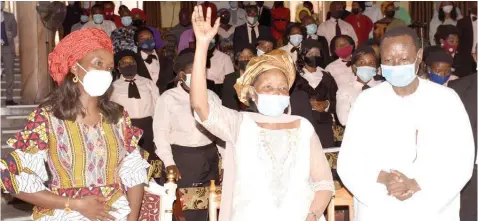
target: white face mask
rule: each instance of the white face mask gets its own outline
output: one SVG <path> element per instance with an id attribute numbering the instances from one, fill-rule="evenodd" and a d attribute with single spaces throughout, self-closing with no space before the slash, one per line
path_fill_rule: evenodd
<path id="1" fill-rule="evenodd" d="M 88 71 L 84 68 L 78 63 L 76 64 L 86 73 L 84 77 L 82 82 L 80 79 L 80 83 L 84 86 L 83 87 L 88 94 L 93 97 L 98 97 L 103 95 L 107 91 L 113 81 L 111 72 L 106 71 L 102 70 L 92 70 Z"/>
<path id="2" fill-rule="evenodd" d="M 290 38 L 290 43 L 294 46 L 296 47 L 299 46 L 303 39 L 303 36 L 299 34 L 293 34 L 295 35 L 291 35 Z"/>
<path id="3" fill-rule="evenodd" d="M 257 106 L 259 112 L 264 115 L 269 116 L 275 117 L 279 116 L 283 114 L 285 109 L 289 106 L 290 101 L 290 97 L 288 96 L 280 95 L 260 94 L 256 92 L 258 99 L 256 106 Z"/>
<path id="4" fill-rule="evenodd" d="M 191 73 L 186 73 L 186 78 L 184 82 L 187 87 L 189 88 L 191 83 L 191 75 L 192 77 Z"/>
<path id="5" fill-rule="evenodd" d="M 257 56 L 261 56 L 261 55 L 265 54 L 265 52 L 257 48 Z"/>
<path id="6" fill-rule="evenodd" d="M 453 7 L 454 6 L 448 5 L 446 6 L 445 6 L 442 8 L 445 13 L 450 13 L 452 11 Z"/>

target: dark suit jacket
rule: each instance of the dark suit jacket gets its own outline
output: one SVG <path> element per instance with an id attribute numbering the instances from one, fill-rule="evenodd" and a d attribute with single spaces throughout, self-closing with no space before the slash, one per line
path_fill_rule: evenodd
<path id="1" fill-rule="evenodd" d="M 270 9 L 267 8 L 263 6 L 262 12 L 259 19 L 259 24 L 264 26 L 269 27 L 271 26 L 271 22 L 272 16 L 271 18 L 271 13 Z"/>
<path id="2" fill-rule="evenodd" d="M 475 149 L 477 146 L 477 73 L 471 75 L 451 81 L 447 84 L 450 88 L 454 89 L 461 99 L 469 116 L 472 129 L 475 143 Z"/>
<path id="3" fill-rule="evenodd" d="M 231 109 L 236 110 L 240 110 L 240 102 L 238 98 L 237 94 L 234 88 L 234 86 L 237 80 L 240 76 L 240 72 L 235 72 L 230 74 L 226 75 L 223 83 L 221 98 L 222 101 L 222 105 Z"/>
<path id="4" fill-rule="evenodd" d="M 172 67 L 173 63 L 173 62 L 170 58 L 164 57 L 159 57 L 160 69 L 159 78 L 157 82 L 155 82 L 158 88 L 159 88 L 160 94 L 167 90 L 169 84 L 174 81 L 175 76 L 174 75 Z M 136 55 L 135 59 L 137 63 L 138 75 L 150 79 L 152 79 L 143 59 L 140 52 L 139 51 Z"/>
<path id="5" fill-rule="evenodd" d="M 247 44 L 249 44 L 249 33 L 247 27 L 247 22 L 246 24 L 239 26 L 235 28 L 233 40 L 234 44 L 234 53 L 236 54 L 246 47 Z M 259 38 L 259 36 L 269 36 L 265 39 L 269 38 L 272 38 L 270 28 L 262 25 L 259 25 L 258 29 L 260 33 L 255 37 Z M 257 39 L 256 41 L 251 43 L 253 45 L 257 44 Z"/>
<path id="6" fill-rule="evenodd" d="M 474 41 L 473 36 L 473 28 L 471 18 L 470 16 L 466 16 L 461 19 L 457 21 L 457 25 L 456 26 L 459 32 L 459 38 L 460 42 L 459 43 L 458 52 L 461 53 L 471 54 L 471 53 L 473 46 Z"/>

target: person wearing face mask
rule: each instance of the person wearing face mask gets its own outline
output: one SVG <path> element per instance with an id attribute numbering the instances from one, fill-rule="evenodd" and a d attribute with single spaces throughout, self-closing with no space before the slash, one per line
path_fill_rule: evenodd
<path id="1" fill-rule="evenodd" d="M 262 55 L 270 52 L 274 49 L 275 45 L 274 46 L 275 40 L 272 36 L 259 36 L 258 40 L 256 44 L 257 56 L 261 56 Z"/>
<path id="2" fill-rule="evenodd" d="M 138 8 L 133 8 L 130 13 L 131 18 L 132 17 L 133 21 L 132 25 L 138 28 L 142 28 L 146 27 L 152 31 L 153 35 L 153 36 L 155 44 L 155 48 L 158 53 L 158 54 L 162 54 L 163 47 L 167 44 L 162 40 L 162 35 L 155 27 L 146 25 L 146 15 L 144 11 Z"/>
<path id="3" fill-rule="evenodd" d="M 104 18 L 104 10 L 103 5 L 99 4 L 96 4 L 91 7 L 91 13 L 93 20 L 88 22 L 81 27 L 84 28 L 98 28 L 102 30 L 109 36 L 111 36 L 111 33 L 116 29 L 116 25 L 112 21 L 106 20 Z"/>
<path id="4" fill-rule="evenodd" d="M 354 42 L 358 42 L 357 36 L 352 26 L 347 22 L 346 22 L 340 18 L 343 14 L 343 6 L 341 2 L 332 2 L 330 6 L 331 17 L 327 20 L 321 24 L 320 24 L 318 28 L 317 35 L 324 36 L 329 44 L 331 43 L 332 39 L 337 36 L 343 35 L 347 35 L 352 38 Z M 331 49 L 330 51 L 332 54 L 333 52 Z M 328 47 L 331 48 L 331 45 Z"/>
<path id="5" fill-rule="evenodd" d="M 194 50 L 186 49 L 177 56 L 174 61 L 174 70 L 176 74 L 175 87 L 164 92 L 158 100 L 155 109 L 153 126 L 154 128 L 154 138 L 157 148 L 156 153 L 164 163 L 167 171 L 173 170 L 179 175 L 178 188 L 205 187 L 209 187 L 211 179 L 219 182 L 219 156 L 218 152 L 222 152 L 223 148 L 215 145 L 216 137 L 212 135 L 195 121 L 193 114 L 191 110 L 190 97 L 191 76 L 194 57 Z M 207 220 L 208 214 L 208 210 L 191 210 L 183 212 L 187 221 L 200 221 Z M 215 94 L 208 90 L 207 93 Z"/>
<path id="6" fill-rule="evenodd" d="M 66 8 L 66 16 L 63 22 L 62 27 L 63 25 L 63 37 L 68 35 L 69 33 L 73 31 L 74 30 L 71 30 L 74 25 L 80 22 L 80 17 L 82 14 L 81 2 L 77 1 L 68 1 L 68 4 Z"/>
<path id="7" fill-rule="evenodd" d="M 118 28 L 123 26 L 121 22 L 121 17 L 115 14 L 114 9 L 115 11 L 115 3 L 112 1 L 106 1 L 104 2 L 103 3 L 102 1 L 105 12 L 105 20 L 109 20 L 114 22 L 117 27 Z"/>
<path id="8" fill-rule="evenodd" d="M 237 111 L 241 110 L 245 110 L 247 106 L 246 106 L 239 101 L 237 94 L 234 88 L 234 86 L 238 78 L 244 74 L 246 67 L 249 61 L 254 57 L 256 57 L 256 49 L 251 45 L 247 45 L 241 52 L 237 54 L 235 59 L 237 66 L 238 71 L 227 75 L 224 80 L 222 92 L 221 97 L 223 107 L 224 106 Z"/>
<path id="9" fill-rule="evenodd" d="M 355 50 L 351 58 L 352 70 L 356 76 L 356 80 L 347 84 L 340 88 L 337 92 L 337 104 L 336 108 L 337 114 L 338 119 L 341 125 L 346 126 L 350 110 L 358 96 L 364 91 L 381 83 L 381 81 L 377 81 L 373 78 L 377 75 L 377 70 L 379 67 L 379 58 L 372 47 L 368 45 L 362 45 Z"/>
<path id="10" fill-rule="evenodd" d="M 319 140 L 311 123 L 302 117 L 286 114 L 290 103 L 289 90 L 293 84 L 296 76 L 293 62 L 289 55 L 282 50 L 276 50 L 250 60 L 243 75 L 238 79 L 235 85 L 239 100 L 248 106 L 249 112 L 239 112 L 222 106 L 219 97 L 206 90 L 206 74 L 205 70 L 208 46 L 218 30 L 219 22 L 212 28 L 196 6 L 192 19 L 197 44 L 191 80 L 190 99 L 196 121 L 214 135 L 228 143 L 228 147 L 225 149 L 224 174 L 219 220 L 324 220 L 323 213 L 334 191 L 331 172 Z"/>
<path id="11" fill-rule="evenodd" d="M 112 76 L 111 72 L 114 67 L 113 51 L 111 39 L 101 30 L 94 28 L 88 28 L 73 32 L 59 42 L 48 57 L 49 71 L 52 78 L 58 85 L 29 117 L 24 129 L 6 142 L 14 150 L 2 158 L 2 162 L 1 187 L 15 197 L 34 205 L 33 216 L 38 220 L 53 220 L 57 221 L 78 220 L 138 220 L 145 186 L 149 181 L 147 168 L 150 166 L 142 156 L 144 151 L 139 147 L 137 142 L 142 136 L 142 130 L 133 126 L 127 112 L 118 104 L 110 100 Z M 44 185 L 45 179 L 50 181 L 48 186 Z"/>
<path id="12" fill-rule="evenodd" d="M 17 23 L 14 14 L 4 11 L 5 3 L 4 1 L 0 1 L 1 15 L 1 25 L 0 29 L 1 35 L 1 59 L 3 66 L 3 72 L 2 77 L 4 77 L 6 82 L 6 98 L 5 105 L 9 106 L 18 104 L 13 100 L 14 84 L 14 60 L 16 55 L 14 38 L 17 36 Z"/>
<path id="13" fill-rule="evenodd" d="M 234 37 L 235 27 L 229 24 L 230 18 L 230 11 L 227 9 L 223 8 L 218 11 L 218 15 L 220 18 L 220 26 L 218 32 L 219 40 L 218 47 L 220 51 L 224 53 L 229 55 L 233 60 L 234 58 L 234 43 L 233 39 Z"/>
<path id="14" fill-rule="evenodd" d="M 440 43 L 438 46 L 442 48 L 453 57 L 453 63 L 452 70 L 453 74 L 457 76 L 462 77 L 469 75 L 476 72 L 476 62 L 471 54 L 466 53 L 462 53 L 457 50 L 461 43 L 461 39 L 459 37 L 459 33 L 456 27 L 452 25 L 440 25 L 437 30 L 437 32 L 435 35 L 435 41 Z"/>
<path id="15" fill-rule="evenodd" d="M 72 26 L 71 31 L 71 32 L 76 31 L 81 29 L 83 25 L 87 23 L 89 20 L 89 16 L 87 10 L 83 9 L 82 10 L 80 20 L 81 21 Z"/>
<path id="16" fill-rule="evenodd" d="M 258 18 L 258 10 L 256 6 L 247 6 L 246 9 L 247 16 L 247 20 L 246 24 L 242 25 L 243 26 L 236 27 L 233 41 L 234 41 L 234 50 L 235 54 L 241 51 L 245 46 L 250 44 L 255 45 L 257 42 L 258 37 L 262 36 L 265 37 L 270 36 L 271 34 L 270 28 L 259 24 Z"/>
<path id="17" fill-rule="evenodd" d="M 174 78 L 172 67 L 172 60 L 159 54 L 156 49 L 156 44 L 153 38 L 153 33 L 148 27 L 144 27 L 139 29 L 135 32 L 134 39 L 135 43 L 138 48 L 138 51 L 135 57 L 138 69 L 138 75 L 149 79 L 153 81 L 159 89 L 160 93 L 163 93 L 167 88 L 168 83 L 170 83 Z"/>
<path id="18" fill-rule="evenodd" d="M 231 14 L 230 24 L 236 27 L 246 24 L 247 20 L 247 14 L 245 9 L 239 8 L 238 3 L 237 1 L 229 1 L 229 6 L 230 6 L 229 10 Z"/>
<path id="19" fill-rule="evenodd" d="M 396 18 L 395 13 L 396 15 L 396 9 L 394 3 L 389 1 L 388 1 L 381 3 L 381 8 L 382 12 L 385 17 L 375 23 L 375 25 L 379 24 L 382 33 L 381 35 L 387 31 L 394 29 L 392 28 L 401 27 L 405 27 L 407 26 L 405 22 L 400 19 Z"/>
<path id="20" fill-rule="evenodd" d="M 320 139 L 323 148 L 334 147 L 334 135 L 332 130 L 333 116 L 335 113 L 337 85 L 332 75 L 321 68 L 324 62 L 322 46 L 317 40 L 308 39 L 303 41 L 302 48 L 296 63 L 298 76 L 296 78 L 295 87 L 300 90 L 305 91 L 311 106 L 313 118 L 312 124 Z"/>
<path id="21" fill-rule="evenodd" d="M 307 33 L 306 29 L 302 24 L 298 23 L 291 23 L 285 31 L 283 39 L 286 39 L 288 42 L 288 44 L 278 49 L 286 51 L 291 57 L 294 62 L 298 59 L 297 58 L 299 52 L 301 48 L 301 44 Z"/>
<path id="22" fill-rule="evenodd" d="M 209 43 L 207 61 L 206 68 L 207 66 L 207 79 L 213 81 L 215 85 L 212 89 L 217 94 L 223 94 L 221 92 L 224 80 L 227 75 L 234 72 L 234 66 L 232 60 L 230 56 L 218 50 L 216 44 L 218 40 L 218 35 Z"/>
<path id="23" fill-rule="evenodd" d="M 282 46 L 286 44 L 287 44 L 287 40 L 282 39 L 283 36 L 285 31 L 288 26 L 290 19 L 290 11 L 288 8 L 284 7 L 284 2 L 282 1 L 275 1 L 274 3 L 274 7 L 271 11 L 272 21 L 271 33 L 274 38 L 276 41 L 278 46 Z"/>
<path id="24" fill-rule="evenodd" d="M 422 58 L 422 50 L 419 46 L 416 31 L 405 26 L 386 32 L 380 46 L 382 74 L 387 81 L 361 93 L 355 102 L 348 117 L 347 128 L 340 150 L 337 166 L 338 173 L 345 186 L 354 196 L 356 204 L 356 219 L 371 221 L 416 221 L 423 220 L 446 221 L 460 221 L 460 192 L 472 175 L 475 158 L 474 140 L 468 116 L 460 97 L 451 89 L 417 77 L 417 71 Z"/>
<path id="25" fill-rule="evenodd" d="M 425 63 L 427 67 L 426 68 L 428 75 L 428 79 L 431 81 L 441 85 L 447 86 L 449 81 L 458 79 L 458 77 L 452 74 L 452 70 L 453 60 L 452 56 L 443 49 L 434 50 L 428 54 Z"/>
<path id="26" fill-rule="evenodd" d="M 333 76 L 339 88 L 352 82 L 356 81 L 356 77 L 350 67 L 350 63 L 353 51 L 355 50 L 355 43 L 350 36 L 344 35 L 340 35 L 342 36 L 337 36 L 332 39 L 331 46 L 332 59 L 337 59 L 330 64 L 324 69 L 328 72 Z"/>
<path id="27" fill-rule="evenodd" d="M 361 45 L 361 43 L 365 42 L 369 39 L 369 35 L 372 30 L 374 25 L 373 24 L 371 20 L 365 15 L 362 15 L 366 8 L 365 3 L 365 2 L 358 1 L 354 1 L 352 4 L 352 14 L 345 18 L 345 21 L 352 25 L 353 28 L 357 36 L 358 40 L 357 45 Z"/>
<path id="28" fill-rule="evenodd" d="M 154 82 L 144 77 L 139 76 L 137 66 L 135 59 L 135 52 L 127 50 L 122 50 L 115 53 L 115 67 L 121 75 L 121 77 L 113 83 L 113 90 L 111 96 L 111 101 L 118 103 L 128 112 L 133 126 L 137 127 L 143 131 L 143 135 L 138 143 L 143 149 L 151 153 L 148 160 L 154 173 L 151 177 L 156 179 L 160 183 L 161 171 L 162 167 L 158 157 L 154 154 L 155 148 L 153 141 L 153 121 L 154 109 L 159 96 L 159 91 Z"/>
<path id="29" fill-rule="evenodd" d="M 446 1 L 442 1 L 440 5 L 438 16 L 432 19 L 429 24 L 429 37 L 431 46 L 435 45 L 439 45 L 441 43 L 435 41 L 434 38 L 438 28 L 441 25 L 451 25 L 455 26 L 457 25 L 457 21 L 462 18 L 459 18 L 456 12 L 456 7 L 453 2 Z"/>
<path id="30" fill-rule="evenodd" d="M 119 51 L 126 50 L 132 51 L 136 53 L 137 52 L 137 48 L 134 41 L 134 35 L 137 29 L 136 27 L 132 25 L 132 18 L 129 10 L 123 10 L 121 15 L 120 13 L 122 25 L 123 26 L 119 28 L 112 32 L 111 37 L 112 40 L 115 53 Z"/>
<path id="31" fill-rule="evenodd" d="M 370 18 L 370 20 L 374 23 L 383 18 L 383 16 L 379 6 L 372 1 L 364 1 L 366 9 L 363 11 L 363 15 L 364 15 Z"/>

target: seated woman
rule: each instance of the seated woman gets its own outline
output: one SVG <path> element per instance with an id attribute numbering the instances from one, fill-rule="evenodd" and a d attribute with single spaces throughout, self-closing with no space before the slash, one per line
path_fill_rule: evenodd
<path id="1" fill-rule="evenodd" d="M 228 55 L 233 59 L 234 59 L 234 47 L 233 42 L 235 27 L 229 24 L 231 15 L 229 9 L 224 8 L 219 10 L 218 11 L 218 15 L 220 18 L 220 23 L 221 21 L 220 27 L 218 31 L 219 40 L 218 45 L 218 49 L 222 52 Z"/>
<path id="2" fill-rule="evenodd" d="M 176 87 L 168 90 L 161 95 L 157 102 L 154 117 L 154 137 L 157 148 L 156 154 L 161 158 L 165 165 L 167 170 L 173 169 L 179 175 L 178 188 L 195 187 L 202 187 L 209 186 L 211 180 L 219 181 L 219 161 L 218 150 L 214 142 L 217 139 L 195 121 L 191 108 L 189 92 L 194 54 L 194 52 L 187 49 L 181 52 L 175 59 L 174 64 L 174 70 L 177 74 L 176 79 Z M 183 212 L 187 221 L 200 221 L 207 220 L 208 210 L 192 210 Z M 208 93 L 214 93 L 208 90 Z"/>
<path id="3" fill-rule="evenodd" d="M 457 13 L 456 8 L 457 8 L 454 2 L 452 1 L 442 1 L 439 6 L 438 12 L 438 16 L 432 18 L 432 19 L 429 24 L 429 35 L 430 43 L 432 46 L 436 45 L 440 45 L 440 42 L 436 42 L 435 39 L 435 35 L 439 26 L 442 25 L 451 25 L 455 26 L 457 25 L 457 21 L 461 19 Z"/>
<path id="4" fill-rule="evenodd" d="M 61 41 L 49 55 L 49 70 L 52 77 L 59 85 L 29 117 L 24 130 L 19 132 L 6 143 L 15 150 L 1 159 L 1 188 L 16 197 L 35 206 L 32 218 L 36 220 L 68 221 L 73 220 L 138 220 L 144 189 L 144 184 L 148 182 L 147 171 L 149 164 L 142 158 L 138 144 L 142 134 L 141 130 L 133 126 L 127 112 L 119 105 L 110 100 L 112 76 L 111 72 L 114 67 L 112 42 L 103 30 L 92 28 L 86 28 L 71 33 Z M 49 186 L 44 185 L 49 180 Z"/>
<path id="5" fill-rule="evenodd" d="M 314 120 L 312 123 L 320 139 L 323 148 L 333 147 L 334 143 L 334 137 L 332 129 L 333 119 L 335 112 L 337 85 L 334 79 L 330 74 L 320 67 L 320 65 L 323 61 L 323 52 L 318 41 L 311 39 L 307 39 L 303 41 L 301 50 L 298 59 L 296 63 L 298 76 L 297 77 L 295 86 L 307 93 L 312 109 Z"/>
<path id="6" fill-rule="evenodd" d="M 115 102 L 123 106 L 128 112 L 131 119 L 132 125 L 137 127 L 143 130 L 143 135 L 138 145 L 150 153 L 155 153 L 155 148 L 153 141 L 153 118 L 155 105 L 159 95 L 159 89 L 153 81 L 147 78 L 138 75 L 137 64 L 135 60 L 135 55 L 134 51 L 124 50 L 122 51 L 118 51 L 115 55 L 115 68 L 121 75 L 121 77 L 113 83 L 113 91 L 111 97 L 111 101 Z M 148 159 L 154 173 L 151 177 L 160 179 L 162 167 L 158 157 L 154 154 L 152 154 Z"/>
<path id="7" fill-rule="evenodd" d="M 377 72 L 379 65 L 379 58 L 374 50 L 371 46 L 367 45 L 362 45 L 354 52 L 351 61 L 352 65 L 351 69 L 356 76 L 356 81 L 350 83 L 340 88 L 337 93 L 337 107 L 336 109 L 338 118 L 341 124 L 345 126 L 347 122 L 349 112 L 353 104 L 361 92 L 382 82 L 374 79 L 377 74 Z"/>
<path id="8" fill-rule="evenodd" d="M 257 52 L 257 56 L 259 56 L 268 53 L 274 49 L 275 44 L 275 40 L 270 36 L 266 36 L 260 35 L 257 40 L 256 46 Z"/>
<path id="9" fill-rule="evenodd" d="M 342 36 L 337 36 L 333 38 L 331 42 L 330 49 L 332 56 L 336 60 L 329 64 L 325 69 L 325 71 L 329 72 L 334 78 L 339 88 L 343 85 L 345 85 L 356 80 L 356 78 L 352 71 L 350 67 L 350 62 L 352 54 L 355 49 L 355 43 L 351 37 L 346 35 L 340 35 Z"/>
<path id="10" fill-rule="evenodd" d="M 440 48 L 429 52 L 425 61 L 426 66 L 426 70 L 428 74 L 428 79 L 438 84 L 442 85 L 447 86 L 449 81 L 458 79 L 458 77 L 452 74 L 452 70 L 453 60 L 452 56 L 442 49 Z"/>
<path id="11" fill-rule="evenodd" d="M 301 117 L 284 114 L 290 102 L 289 91 L 295 79 L 294 63 L 284 50 L 275 50 L 267 54 L 253 58 L 249 63 L 244 74 L 237 81 L 235 86 L 239 99 L 256 112 L 239 112 L 223 107 L 218 97 L 207 91 L 205 70 L 209 43 L 218 32 L 219 20 L 214 27 L 210 26 L 210 9 L 205 20 L 199 7 L 195 7 L 192 20 L 196 36 L 196 47 L 191 84 L 190 97 L 196 120 L 214 135 L 231 144 L 226 150 L 223 189 L 221 204 L 220 220 L 226 221 L 259 220 L 316 220 L 320 218 L 324 220 L 322 214 L 328 204 L 334 189 L 330 168 L 313 127 L 308 121 Z"/>
<path id="12" fill-rule="evenodd" d="M 244 74 L 246 67 L 248 63 L 252 58 L 256 56 L 256 50 L 250 43 L 239 53 L 236 55 L 236 59 L 237 66 L 239 71 L 229 74 L 225 78 L 223 86 L 221 99 L 222 101 L 222 105 L 231 109 L 236 110 L 245 110 L 245 106 L 239 100 L 236 92 L 234 86 L 238 78 Z"/>

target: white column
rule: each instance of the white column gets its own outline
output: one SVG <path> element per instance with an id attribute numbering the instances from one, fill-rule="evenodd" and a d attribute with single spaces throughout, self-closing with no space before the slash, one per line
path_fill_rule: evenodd
<path id="1" fill-rule="evenodd" d="M 290 14 L 290 18 L 291 22 L 295 22 L 296 13 L 297 9 L 301 4 L 302 6 L 302 1 L 290 1 L 289 4 Z"/>

